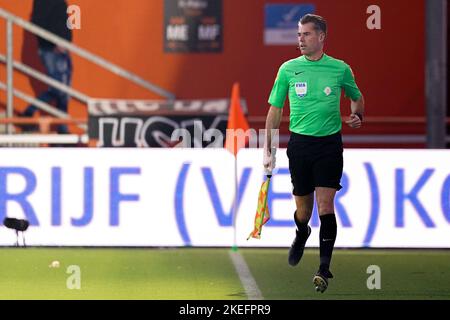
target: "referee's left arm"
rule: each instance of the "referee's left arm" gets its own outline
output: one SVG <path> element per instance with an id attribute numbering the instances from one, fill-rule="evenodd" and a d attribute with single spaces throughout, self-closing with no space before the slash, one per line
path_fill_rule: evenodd
<path id="1" fill-rule="evenodd" d="M 364 109 L 364 98 L 362 94 L 357 100 L 351 100 L 351 113 L 357 116 L 361 121 L 361 122 L 363 121 Z"/>
<path id="2" fill-rule="evenodd" d="M 351 99 L 351 112 L 350 119 L 346 122 L 350 127 L 355 128 L 359 128 L 362 124 L 364 113 L 364 100 L 363 96 L 356 83 L 354 75 L 349 65 L 345 64 L 344 67 L 344 71 L 342 83 L 342 86 L 345 91 L 345 96 Z"/>
<path id="3" fill-rule="evenodd" d="M 362 95 L 360 97 L 355 100 L 351 99 L 351 114 L 348 120 L 344 122 L 350 127 L 353 128 L 360 128 L 362 124 L 364 109 L 364 99 Z"/>

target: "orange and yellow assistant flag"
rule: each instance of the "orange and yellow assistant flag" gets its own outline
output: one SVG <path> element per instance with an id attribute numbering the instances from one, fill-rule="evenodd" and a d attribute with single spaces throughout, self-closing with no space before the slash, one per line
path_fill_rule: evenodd
<path id="1" fill-rule="evenodd" d="M 266 180 L 262 184 L 259 192 L 257 210 L 255 216 L 254 226 L 254 230 L 250 234 L 247 239 L 248 241 L 252 237 L 260 240 L 261 235 L 262 227 L 270 219 L 270 215 L 267 203 L 268 191 L 271 175 L 268 175 Z"/>

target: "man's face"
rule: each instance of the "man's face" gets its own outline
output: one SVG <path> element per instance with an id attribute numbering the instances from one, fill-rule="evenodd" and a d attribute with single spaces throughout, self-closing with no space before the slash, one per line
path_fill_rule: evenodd
<path id="1" fill-rule="evenodd" d="M 299 24 L 298 31 L 298 38 L 300 50 L 303 55 L 312 55 L 317 52 L 321 50 L 323 47 L 325 36 L 324 32 L 314 30 L 314 23 L 309 22 L 311 23 Z"/>

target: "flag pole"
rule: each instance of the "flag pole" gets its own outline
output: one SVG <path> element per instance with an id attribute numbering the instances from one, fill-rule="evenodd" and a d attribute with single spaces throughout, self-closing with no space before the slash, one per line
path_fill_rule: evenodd
<path id="1" fill-rule="evenodd" d="M 237 243 L 237 234 L 236 225 L 237 219 L 238 199 L 238 184 L 237 163 L 237 153 L 234 157 L 234 167 L 235 187 L 235 195 L 233 205 L 233 242 L 232 251 L 236 251 L 238 250 Z"/>
<path id="2" fill-rule="evenodd" d="M 229 150 L 234 156 L 234 165 L 235 187 L 234 199 L 232 207 L 232 219 L 233 237 L 232 250 L 237 252 L 237 232 L 236 228 L 237 220 L 237 213 L 239 205 L 239 195 L 237 159 L 237 153 L 241 147 L 245 147 L 246 143 L 242 144 L 235 135 L 235 130 L 241 130 L 245 132 L 249 129 L 249 125 L 246 119 L 240 104 L 239 82 L 235 82 L 233 85 L 227 127 L 227 135 L 225 143 L 225 148 Z M 230 134 L 228 137 L 229 131 L 231 130 Z"/>

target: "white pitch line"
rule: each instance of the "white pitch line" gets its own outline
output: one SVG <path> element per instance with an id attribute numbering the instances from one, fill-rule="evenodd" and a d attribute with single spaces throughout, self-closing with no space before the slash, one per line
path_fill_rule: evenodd
<path id="1" fill-rule="evenodd" d="M 249 300 L 262 300 L 264 299 L 259 288 L 258 288 L 257 284 L 250 271 L 247 264 L 242 256 L 239 252 L 231 252 L 230 250 L 229 254 L 235 268 L 237 272 L 241 282 L 245 290 L 247 296 Z"/>

